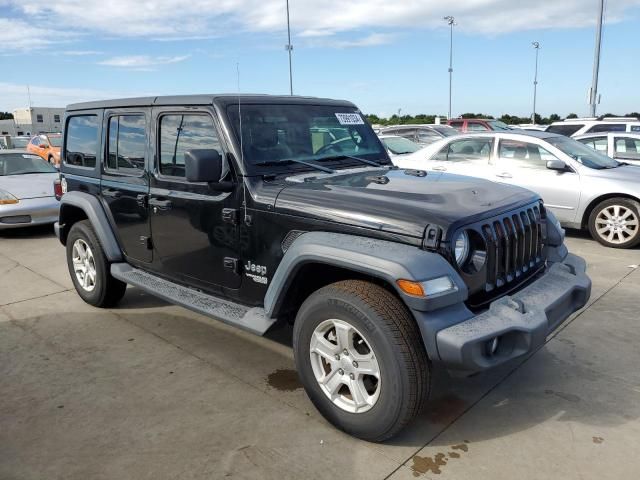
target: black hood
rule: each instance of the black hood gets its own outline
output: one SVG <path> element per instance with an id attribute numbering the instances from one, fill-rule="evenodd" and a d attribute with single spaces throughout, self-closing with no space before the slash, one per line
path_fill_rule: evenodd
<path id="1" fill-rule="evenodd" d="M 525 189 L 471 177 L 435 172 L 430 172 L 425 176 L 418 176 L 411 170 L 370 170 L 305 179 L 306 181 L 288 182 L 277 198 L 275 208 L 280 213 L 325 220 L 402 235 L 422 238 L 427 225 L 437 225 L 444 230 L 443 240 L 447 240 L 447 232 L 460 226 L 487 218 L 539 200 L 538 195 Z"/>

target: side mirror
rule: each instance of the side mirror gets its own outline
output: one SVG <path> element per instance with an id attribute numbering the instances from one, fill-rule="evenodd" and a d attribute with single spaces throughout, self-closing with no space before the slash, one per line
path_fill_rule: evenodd
<path id="1" fill-rule="evenodd" d="M 547 169 L 558 171 L 562 172 L 567 171 L 567 165 L 564 161 L 557 159 L 553 160 L 551 160 L 547 161 L 546 165 Z"/>
<path id="2" fill-rule="evenodd" d="M 49 146 L 45 144 L 40 144 L 39 147 L 41 149 L 45 149 Z"/>
<path id="3" fill-rule="evenodd" d="M 220 182 L 222 173 L 222 164 L 223 160 L 221 155 L 216 149 L 193 149 L 184 153 L 186 180 L 192 182 L 201 182 L 216 183 Z"/>

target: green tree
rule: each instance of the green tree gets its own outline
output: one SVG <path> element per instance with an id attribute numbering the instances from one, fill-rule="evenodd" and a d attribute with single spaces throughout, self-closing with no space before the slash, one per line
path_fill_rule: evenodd
<path id="1" fill-rule="evenodd" d="M 574 113 L 570 113 L 566 118 L 567 119 L 574 119 L 578 118 L 578 115 Z"/>
<path id="2" fill-rule="evenodd" d="M 14 118 L 13 114 L 12 114 L 8 112 L 0 112 L 0 120 L 14 119 L 12 118 Z"/>

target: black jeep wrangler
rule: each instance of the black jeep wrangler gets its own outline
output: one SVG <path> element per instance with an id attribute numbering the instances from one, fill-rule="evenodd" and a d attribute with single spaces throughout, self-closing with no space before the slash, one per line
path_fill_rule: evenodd
<path id="1" fill-rule="evenodd" d="M 62 195 L 57 235 L 66 248 L 69 271 L 79 295 L 92 306 L 107 307 L 117 304 L 129 283 L 171 302 L 262 335 L 279 320 L 293 323 L 293 347 L 298 373 L 309 397 L 324 416 L 337 427 L 363 439 L 381 441 L 394 435 L 416 415 L 429 395 L 432 369 L 443 368 L 470 373 L 487 369 L 535 351 L 558 325 L 588 301 L 591 284 L 582 259 L 567 253 L 561 227 L 536 194 L 519 188 L 456 175 L 394 168 L 384 148 L 356 106 L 348 102 L 314 98 L 249 95 L 201 95 L 114 100 L 70 105 L 66 111 L 61 171 Z"/>

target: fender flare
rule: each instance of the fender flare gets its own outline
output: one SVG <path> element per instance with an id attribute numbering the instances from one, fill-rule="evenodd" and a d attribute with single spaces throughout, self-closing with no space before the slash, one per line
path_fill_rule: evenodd
<path id="1" fill-rule="evenodd" d="M 71 206 L 81 210 L 85 213 L 93 228 L 98 238 L 106 256 L 110 262 L 118 262 L 123 260 L 122 251 L 113 232 L 105 211 L 98 198 L 93 195 L 82 192 L 74 191 L 64 194 L 61 199 L 60 214 L 59 222 L 56 226 L 56 230 L 60 239 L 61 243 L 66 244 L 66 238 L 68 234 L 68 226 L 65 225 L 65 206 Z"/>
<path id="2" fill-rule="evenodd" d="M 299 236 L 287 250 L 272 279 L 266 293 L 264 303 L 265 312 L 268 317 L 276 317 L 280 310 L 299 269 L 304 265 L 310 263 L 321 263 L 343 268 L 382 279 L 394 288 L 403 301 L 411 310 L 426 311 L 465 301 L 468 295 L 468 290 L 463 280 L 451 265 L 439 254 L 423 250 L 414 246 L 353 235 L 324 232 L 308 232 Z M 408 295 L 401 291 L 395 282 L 399 279 L 423 281 L 448 275 L 458 289 L 445 295 L 427 299 Z"/>

